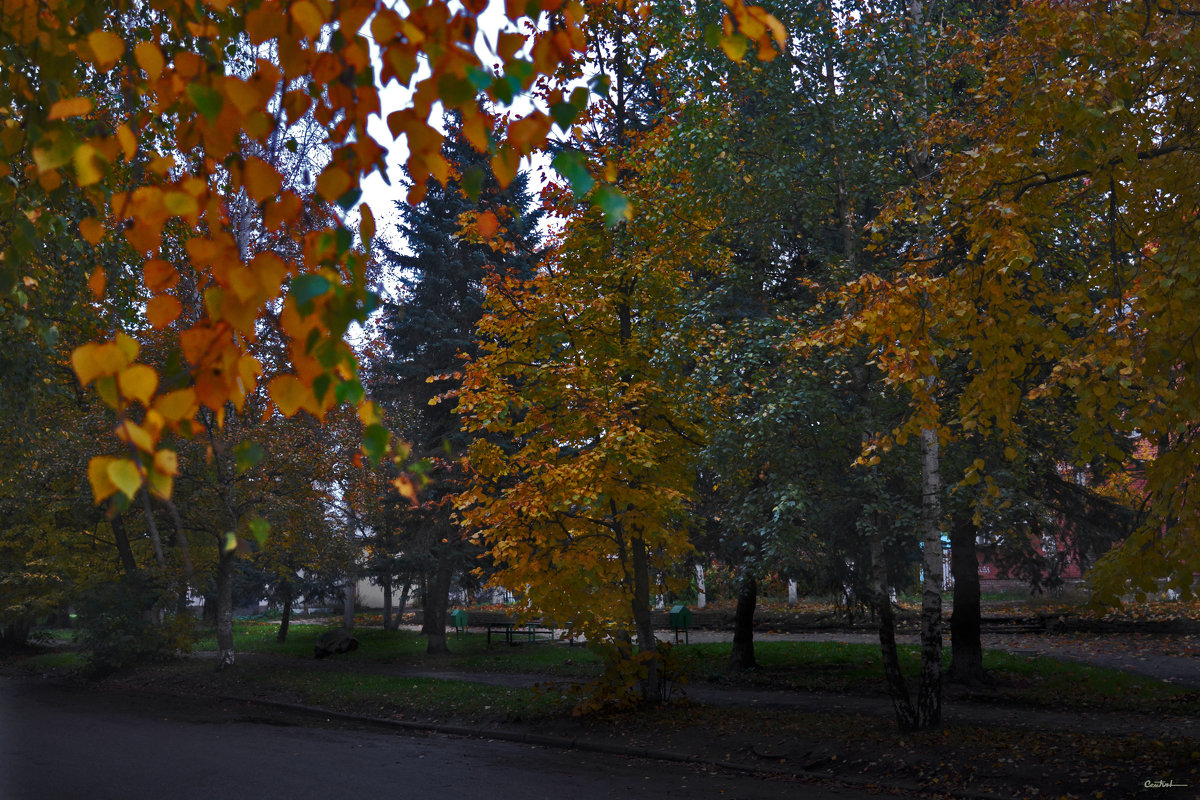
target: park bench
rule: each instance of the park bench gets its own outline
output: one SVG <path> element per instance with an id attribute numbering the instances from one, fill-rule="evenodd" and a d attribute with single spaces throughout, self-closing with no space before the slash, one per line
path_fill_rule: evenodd
<path id="1" fill-rule="evenodd" d="M 468 625 L 485 628 L 488 647 L 492 644 L 493 635 L 511 646 L 523 642 L 554 641 L 558 628 L 550 622 L 539 620 L 518 621 L 505 614 L 497 612 L 467 612 L 463 610 L 457 610 L 450 615 L 456 630 L 465 631 Z"/>

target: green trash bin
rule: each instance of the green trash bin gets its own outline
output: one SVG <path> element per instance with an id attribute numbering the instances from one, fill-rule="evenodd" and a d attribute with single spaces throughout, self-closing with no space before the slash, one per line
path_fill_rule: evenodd
<path id="1" fill-rule="evenodd" d="M 466 630 L 468 623 L 468 612 L 463 609 L 457 609 L 451 612 L 450 617 L 452 623 L 456 631 L 456 635 L 460 638 Z"/>
<path id="2" fill-rule="evenodd" d="M 683 605 L 676 605 L 671 608 L 669 614 L 669 624 L 675 635 L 675 642 L 678 643 L 679 633 L 682 631 L 685 637 L 685 643 L 690 643 L 689 638 L 689 632 L 692 615 L 690 609 Z"/>

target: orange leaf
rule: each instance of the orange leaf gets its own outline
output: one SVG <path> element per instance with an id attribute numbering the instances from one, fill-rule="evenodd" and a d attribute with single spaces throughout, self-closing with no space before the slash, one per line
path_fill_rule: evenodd
<path id="1" fill-rule="evenodd" d="M 179 277 L 174 267 L 169 263 L 160 259 L 150 259 L 145 264 L 143 268 L 144 279 L 147 287 L 151 292 L 159 292 L 172 287 L 178 282 Z"/>
<path id="2" fill-rule="evenodd" d="M 168 326 L 178 318 L 182 311 L 182 307 L 178 299 L 171 295 L 156 295 L 147 302 L 146 316 L 153 329 L 160 330 Z"/>
<path id="3" fill-rule="evenodd" d="M 97 244 L 103 238 L 105 230 L 103 224 L 99 222 L 96 218 L 89 217 L 80 221 L 79 226 L 80 233 L 86 241 L 93 245 Z"/>
<path id="4" fill-rule="evenodd" d="M 479 234 L 485 238 L 490 238 L 495 235 L 499 227 L 499 223 L 494 213 L 489 211 L 479 214 L 476 224 Z"/>
<path id="5" fill-rule="evenodd" d="M 252 199 L 261 202 L 276 195 L 281 188 L 282 180 L 276 168 L 256 156 L 246 160 L 243 172 L 243 181 L 248 194 Z"/>
<path id="6" fill-rule="evenodd" d="M 364 246 L 369 247 L 375 235 L 376 226 L 373 214 L 368 204 L 362 203 L 359 208 L 361 216 L 360 221 L 360 238 Z"/>
<path id="7" fill-rule="evenodd" d="M 51 106 L 48 117 L 49 120 L 59 120 L 84 115 L 92 111 L 93 106 L 92 99 L 85 97 L 76 97 L 69 99 L 57 101 Z"/>
<path id="8" fill-rule="evenodd" d="M 330 202 L 334 202 L 345 194 L 350 189 L 352 182 L 350 174 L 343 168 L 330 165 L 322 172 L 317 182 L 317 190 L 321 197 Z"/>
<path id="9" fill-rule="evenodd" d="M 307 0 L 301 0 L 291 5 L 290 12 L 292 18 L 305 34 L 308 39 L 316 39 L 320 33 L 321 28 L 325 21 L 317 6 Z"/>
<path id="10" fill-rule="evenodd" d="M 104 296 L 106 281 L 105 272 L 102 265 L 97 265 L 91 274 L 88 281 L 88 285 L 94 300 L 100 301 Z"/>

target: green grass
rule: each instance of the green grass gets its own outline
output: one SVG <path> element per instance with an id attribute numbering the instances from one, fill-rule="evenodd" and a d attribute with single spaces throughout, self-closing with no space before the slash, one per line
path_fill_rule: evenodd
<path id="1" fill-rule="evenodd" d="M 996 681 L 993 686 L 974 693 L 977 699 L 1019 703 L 1068 710 L 1140 711 L 1157 713 L 1200 714 L 1200 692 L 1114 669 L 1086 665 L 1038 656 L 1021 656 L 998 651 L 984 651 L 984 667 Z M 883 689 L 883 667 L 878 645 L 870 644 L 826 642 L 759 642 L 754 646 L 759 669 L 739 674 L 728 674 L 726 667 L 731 645 L 723 643 L 679 647 L 676 652 L 693 681 L 708 681 L 735 685 L 792 690 L 864 693 Z M 912 645 L 898 647 L 898 658 L 909 685 L 914 688 L 919 676 L 919 648 Z"/>
<path id="2" fill-rule="evenodd" d="M 49 671 L 76 671 L 85 667 L 86 655 L 76 651 L 66 651 L 64 652 L 47 652 L 21 658 L 16 665 L 19 669 L 38 672 Z"/>
<path id="3" fill-rule="evenodd" d="M 523 643 L 513 646 L 501 643 L 488 646 L 485 634 L 469 633 L 460 638 L 452 634 L 448 639 L 450 654 L 432 656 L 426 655 L 426 638 L 409 630 L 386 632 L 378 628 L 358 628 L 353 632 L 360 646 L 355 652 L 337 656 L 340 662 L 380 662 L 419 668 L 495 672 L 528 672 L 560 677 L 589 677 L 599 673 L 601 659 L 584 647 L 572 647 L 562 643 Z M 276 642 L 278 623 L 237 619 L 234 628 L 235 651 L 312 659 L 316 640 L 332 626 L 304 625 L 290 627 L 286 643 Z M 216 647 L 215 635 L 211 633 L 195 641 L 194 649 L 198 651 L 214 651 Z"/>
<path id="4" fill-rule="evenodd" d="M 343 672 L 310 671 L 302 668 L 251 672 L 247 677 L 247 682 L 294 693 L 304 704 L 389 716 L 464 720 L 503 719 L 514 720 L 565 715 L 572 705 L 561 694 L 526 688 L 514 688 L 471 682 Z"/>

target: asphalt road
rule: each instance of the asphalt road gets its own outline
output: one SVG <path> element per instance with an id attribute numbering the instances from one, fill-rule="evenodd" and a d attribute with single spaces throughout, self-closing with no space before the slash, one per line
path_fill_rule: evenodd
<path id="1" fill-rule="evenodd" d="M 309 718 L 300 719 L 246 704 L 151 695 L 95 692 L 36 681 L 0 678 L 0 798 L 6 800 L 101 800 L 249 798 L 407 798 L 599 800 L 603 798 L 804 798 L 808 800 L 864 800 L 878 796 L 864 791 L 710 770 L 697 766 L 481 739 L 396 733 L 374 727 Z"/>

